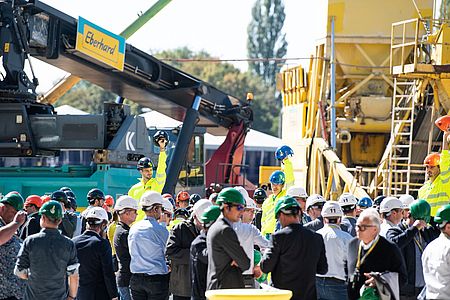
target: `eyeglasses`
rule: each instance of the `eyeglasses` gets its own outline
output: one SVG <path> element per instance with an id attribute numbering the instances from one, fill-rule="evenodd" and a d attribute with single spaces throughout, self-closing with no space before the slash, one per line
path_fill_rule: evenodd
<path id="1" fill-rule="evenodd" d="M 372 227 L 376 227 L 376 225 L 361 225 L 357 224 L 356 227 L 358 230 L 359 231 L 363 232 L 364 231 L 368 229 L 366 228 Z"/>
<path id="2" fill-rule="evenodd" d="M 246 207 L 240 204 L 228 204 L 232 207 L 236 207 L 238 211 L 243 211 L 245 208 Z"/>

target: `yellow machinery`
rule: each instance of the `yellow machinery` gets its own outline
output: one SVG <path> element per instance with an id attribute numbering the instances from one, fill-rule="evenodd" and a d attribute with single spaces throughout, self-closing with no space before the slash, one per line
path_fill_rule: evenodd
<path id="1" fill-rule="evenodd" d="M 418 182 L 424 182 L 423 168 L 411 168 L 419 164 L 433 144 L 433 126 L 429 125 L 426 131 L 426 139 L 414 140 L 424 132 L 413 132 L 414 119 L 431 125 L 429 117 L 438 118 L 432 99 L 430 107 L 429 96 L 437 93 L 436 85 L 443 85 L 442 92 L 450 91 L 442 81 L 431 83 L 422 76 L 416 76 L 414 80 L 407 80 L 403 73 L 417 71 L 416 67 L 428 68 L 428 77 L 437 76 L 431 65 L 432 59 L 442 65 L 448 63 L 443 57 L 449 46 L 445 46 L 450 34 L 446 26 L 442 27 L 436 22 L 427 23 L 426 18 L 430 20 L 433 14 L 433 0 L 376 0 L 327 0 L 327 10 L 323 13 L 324 34 L 319 39 L 307 70 L 301 66 L 285 69 L 279 76 L 278 85 L 283 97 L 283 109 L 282 140 L 293 148 L 295 153 L 294 170 L 297 184 L 305 186 L 309 193 L 319 193 L 334 200 L 342 192 L 349 191 L 360 197 L 366 195 L 411 193 L 418 189 Z M 423 36 L 427 42 L 436 45 L 433 49 L 418 47 Z M 335 139 L 336 149 L 331 148 L 329 141 Z M 392 77 L 394 69 L 404 75 Z M 403 27 L 401 20 L 411 20 Z M 420 153 L 414 153 L 413 148 L 420 148 Z M 332 94 L 332 84 L 336 92 Z M 331 131 L 334 123 L 336 130 Z M 335 120 L 332 112 L 335 108 Z M 331 51 L 334 46 L 334 57 Z M 335 77 L 331 76 L 334 69 Z"/>

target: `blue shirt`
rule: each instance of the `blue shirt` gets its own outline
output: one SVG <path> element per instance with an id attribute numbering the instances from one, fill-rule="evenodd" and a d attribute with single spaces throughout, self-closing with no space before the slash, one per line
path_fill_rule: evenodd
<path id="1" fill-rule="evenodd" d="M 149 275 L 166 274 L 168 273 L 168 269 L 165 258 L 166 245 L 169 235 L 169 233 L 165 226 L 160 225 L 157 220 L 151 217 L 148 217 L 134 224 L 129 231 L 128 244 L 131 257 L 130 267 L 131 273 L 144 273 Z"/>

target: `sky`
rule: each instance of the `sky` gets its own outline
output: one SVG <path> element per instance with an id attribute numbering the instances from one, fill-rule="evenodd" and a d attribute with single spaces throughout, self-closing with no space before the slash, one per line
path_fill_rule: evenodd
<path id="1" fill-rule="evenodd" d="M 247 58 L 247 27 L 251 19 L 251 10 L 255 0 L 173 0 L 126 42 L 138 48 L 151 54 L 159 51 L 186 46 L 195 51 L 204 50 L 216 57 L 223 59 L 238 59 Z M 125 1 L 113 0 L 42 0 L 46 3 L 63 12 L 76 18 L 80 16 L 108 30 L 118 34 L 128 25 L 136 19 L 139 13 L 147 10 L 156 1 L 132 0 Z M 286 16 L 284 30 L 288 44 L 287 58 L 309 57 L 313 53 L 315 41 L 319 38 L 320 29 L 317 25 L 320 15 L 326 12 L 322 0 L 285 0 L 285 8 Z M 67 73 L 38 61 L 33 60 L 33 66 L 41 84 L 38 88 L 38 93 L 45 93 L 58 80 Z M 290 61 L 289 65 L 296 65 L 301 64 L 307 66 L 308 60 Z M 237 67 L 246 70 L 246 63 L 238 63 Z"/>

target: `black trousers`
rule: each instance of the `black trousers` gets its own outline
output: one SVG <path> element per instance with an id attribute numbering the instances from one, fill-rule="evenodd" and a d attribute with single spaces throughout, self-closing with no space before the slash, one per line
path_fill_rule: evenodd
<path id="1" fill-rule="evenodd" d="M 131 275 L 130 285 L 131 293 L 133 300 L 167 300 L 169 297 L 169 274 L 161 275 L 133 274 Z"/>

